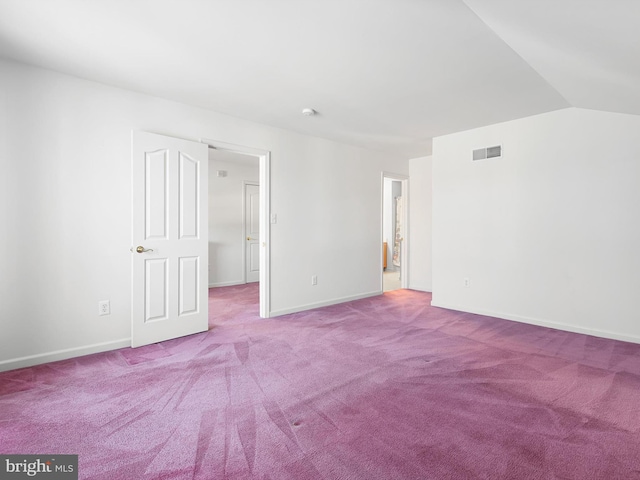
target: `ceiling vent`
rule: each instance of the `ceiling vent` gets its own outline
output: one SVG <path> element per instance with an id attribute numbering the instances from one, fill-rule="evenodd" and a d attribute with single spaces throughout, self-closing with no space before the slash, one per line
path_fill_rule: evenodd
<path id="1" fill-rule="evenodd" d="M 473 155 L 472 157 L 473 161 L 481 160 L 485 159 L 498 158 L 502 157 L 502 145 L 497 146 L 488 147 L 474 150 L 473 151 Z"/>

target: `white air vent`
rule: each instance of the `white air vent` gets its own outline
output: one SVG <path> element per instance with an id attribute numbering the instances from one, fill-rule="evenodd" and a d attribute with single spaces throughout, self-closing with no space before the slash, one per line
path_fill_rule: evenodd
<path id="1" fill-rule="evenodd" d="M 473 161 L 502 157 L 502 145 L 495 146 L 489 147 L 473 150 L 473 155 L 472 157 Z"/>

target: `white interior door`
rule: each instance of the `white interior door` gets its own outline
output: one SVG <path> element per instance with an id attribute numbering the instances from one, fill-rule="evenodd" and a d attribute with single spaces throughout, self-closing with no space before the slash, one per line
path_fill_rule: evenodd
<path id="1" fill-rule="evenodd" d="M 208 330 L 208 284 L 207 280 L 208 248 L 207 206 L 208 148 L 205 144 L 143 132 L 133 132 L 132 137 L 132 347 L 144 345 Z"/>
<path id="2" fill-rule="evenodd" d="M 259 281 L 260 267 L 259 224 L 260 201 L 259 196 L 259 186 L 256 184 L 245 184 L 245 213 L 244 217 L 246 238 L 245 253 L 246 283 L 250 283 Z"/>

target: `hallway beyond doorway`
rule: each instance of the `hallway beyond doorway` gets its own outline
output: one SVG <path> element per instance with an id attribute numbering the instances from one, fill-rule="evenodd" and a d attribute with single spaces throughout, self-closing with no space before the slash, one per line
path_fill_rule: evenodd
<path id="1" fill-rule="evenodd" d="M 402 288 L 400 274 L 401 276 L 400 270 L 388 270 L 383 273 L 383 290 L 384 292 L 401 289 Z"/>

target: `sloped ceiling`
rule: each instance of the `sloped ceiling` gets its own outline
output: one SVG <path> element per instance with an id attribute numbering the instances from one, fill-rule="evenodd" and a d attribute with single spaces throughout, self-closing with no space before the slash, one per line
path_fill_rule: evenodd
<path id="1" fill-rule="evenodd" d="M 466 4 L 507 44 L 530 65 L 573 106 L 594 109 L 635 114 L 640 114 L 640 0 L 520 0 L 516 1 L 498 0 L 465 0 Z"/>
<path id="2" fill-rule="evenodd" d="M 120 0 L 0 0 L 0 56 L 5 58 L 307 134 L 374 149 L 385 150 L 406 158 L 429 154 L 435 136 L 572 106 L 640 114 L 640 54 L 639 1 L 627 0 Z M 315 117 L 304 117 L 299 112 L 308 106 L 320 112 Z"/>

